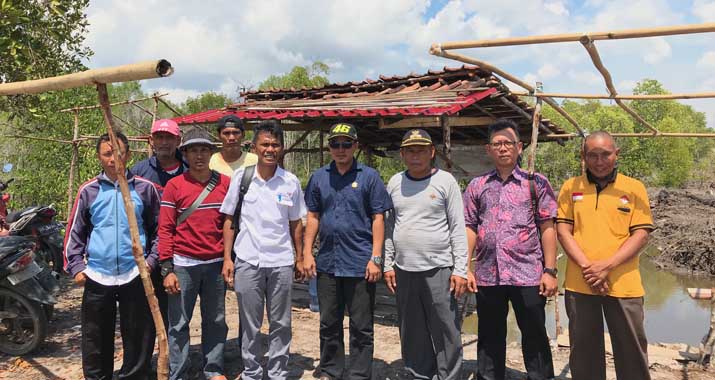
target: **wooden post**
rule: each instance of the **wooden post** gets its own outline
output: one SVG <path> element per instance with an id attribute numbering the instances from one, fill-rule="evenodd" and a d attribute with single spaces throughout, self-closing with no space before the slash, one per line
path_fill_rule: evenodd
<path id="1" fill-rule="evenodd" d="M 324 166 L 324 155 L 323 151 L 324 145 L 324 131 L 320 128 L 319 135 L 319 149 L 318 149 L 320 157 L 319 164 L 320 162 L 320 167 Z"/>
<path id="2" fill-rule="evenodd" d="M 143 248 L 140 239 L 137 221 L 125 172 L 125 167 L 119 156 L 120 149 L 114 129 L 114 125 L 106 84 L 100 83 L 97 88 L 100 103 L 104 119 L 113 149 L 116 172 L 128 220 L 132 243 L 132 252 L 137 265 L 153 319 L 158 339 L 159 351 L 157 365 L 157 380 L 168 380 L 168 345 L 165 327 L 161 315 L 158 303 L 151 280 L 150 275 L 144 256 Z"/>
<path id="3" fill-rule="evenodd" d="M 78 142 L 79 134 L 79 111 L 75 109 L 74 114 L 74 123 L 72 145 L 72 154 L 71 158 L 69 175 L 68 184 L 68 201 L 66 217 L 68 221 L 73 207 L 74 199 L 74 185 L 77 168 L 78 155 L 79 155 L 78 147 L 79 141 Z"/>
<path id="4" fill-rule="evenodd" d="M 157 118 L 158 106 L 159 101 L 158 98 L 157 93 L 155 93 L 153 98 L 154 104 L 153 106 L 152 123 L 150 128 L 153 127 L 154 123 L 155 122 Z M 147 153 L 147 157 L 150 158 L 153 154 L 153 148 L 151 144 L 152 143 L 148 144 Z"/>
<path id="5" fill-rule="evenodd" d="M 369 146 L 365 146 L 364 150 L 365 154 L 365 159 L 366 165 L 370 167 L 374 167 L 373 162 L 373 152 L 371 147 Z"/>
<path id="6" fill-rule="evenodd" d="M 447 160 L 445 160 L 445 170 L 451 173 L 452 169 L 451 160 L 451 129 L 448 115 L 440 115 L 440 125 L 442 129 L 443 135 L 443 153 Z"/>
<path id="7" fill-rule="evenodd" d="M 529 148 L 528 163 L 528 170 L 529 174 L 533 174 L 535 170 L 535 161 L 537 144 L 538 140 L 538 136 L 541 120 L 542 98 L 537 97 L 535 106 L 532 117 L 532 127 L 531 140 Z M 536 82 L 535 93 L 542 92 L 543 90 L 543 86 L 541 82 Z"/>

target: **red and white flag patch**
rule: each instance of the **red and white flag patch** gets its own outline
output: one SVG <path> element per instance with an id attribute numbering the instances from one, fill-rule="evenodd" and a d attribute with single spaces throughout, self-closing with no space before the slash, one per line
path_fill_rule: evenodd
<path id="1" fill-rule="evenodd" d="M 573 192 L 572 195 L 572 201 L 576 202 L 577 201 L 582 201 L 583 199 L 583 193 L 579 192 Z"/>
<path id="2" fill-rule="evenodd" d="M 619 199 L 622 205 L 626 205 L 630 203 L 630 202 L 629 198 L 625 195 L 619 198 Z"/>

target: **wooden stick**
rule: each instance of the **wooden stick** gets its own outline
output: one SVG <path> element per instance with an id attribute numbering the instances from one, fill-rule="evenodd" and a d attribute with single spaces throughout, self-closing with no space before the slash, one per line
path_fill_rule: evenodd
<path id="1" fill-rule="evenodd" d="M 112 116 L 106 84 L 100 83 L 97 88 L 100 103 L 104 119 L 112 145 L 116 172 L 125 207 L 132 241 L 132 252 L 137 265 L 150 309 L 153 318 L 158 339 L 159 351 L 157 365 L 157 380 L 168 380 L 168 346 L 165 326 L 163 322 L 145 258 L 140 238 L 134 207 L 125 173 L 125 167 L 119 156 L 120 148 L 114 130 L 114 122 Z"/>
<path id="2" fill-rule="evenodd" d="M 451 173 L 452 169 L 451 148 L 451 131 L 450 120 L 447 115 L 441 115 L 439 119 L 441 128 L 443 133 L 443 155 L 448 159 L 445 160 L 446 166 L 445 170 Z"/>
<path id="3" fill-rule="evenodd" d="M 146 143 L 147 142 L 149 137 L 148 135 L 143 135 L 145 136 L 127 136 L 127 140 L 131 142 L 142 142 Z M 95 140 L 99 138 L 101 136 L 89 135 L 82 135 L 78 138 L 85 140 Z M 113 117 L 117 117 L 115 116 L 113 115 Z"/>
<path id="4" fill-rule="evenodd" d="M 541 118 L 542 98 L 537 97 L 537 99 L 532 118 L 532 127 L 531 140 L 529 148 L 528 161 L 528 170 L 529 174 L 533 175 L 535 168 L 535 163 L 536 151 L 538 140 L 539 129 L 541 122 Z M 537 81 L 536 86 L 535 93 L 538 93 L 542 91 L 542 83 Z"/>
<path id="5" fill-rule="evenodd" d="M 705 23 L 685 25 L 622 30 L 614 31 L 560 34 L 496 39 L 456 42 L 449 42 L 431 45 L 433 49 L 443 49 L 445 50 L 490 47 L 523 45 L 565 42 L 575 42 L 580 40 L 584 35 L 588 35 L 593 40 L 611 40 L 663 36 L 687 34 L 715 32 L 715 23 Z"/>
<path id="6" fill-rule="evenodd" d="M 312 131 L 305 131 L 289 148 L 284 151 L 284 153 L 289 153 L 308 136 L 311 132 Z"/>
<path id="7" fill-rule="evenodd" d="M 21 139 L 25 139 L 52 142 L 66 144 L 72 144 L 72 141 L 62 140 L 58 139 L 46 138 L 30 136 L 16 135 L 0 135 L 0 137 L 8 138 Z"/>
<path id="8" fill-rule="evenodd" d="M 42 79 L 19 82 L 5 83 L 0 83 L 0 95 L 36 94 L 42 92 L 61 90 L 91 85 L 112 83 L 146 79 L 169 76 L 173 73 L 173 69 L 168 61 L 162 59 L 120 66 L 106 68 L 87 70 L 82 72 Z"/>
<path id="9" fill-rule="evenodd" d="M 690 93 L 668 94 L 638 95 L 617 95 L 613 96 L 604 94 L 580 94 L 558 93 L 547 93 L 531 94 L 527 92 L 512 91 L 512 95 L 525 96 L 578 99 L 594 99 L 613 100 L 617 99 L 624 100 L 663 100 L 686 99 L 715 98 L 715 92 Z"/>
<path id="10" fill-rule="evenodd" d="M 516 84 L 530 92 L 534 92 L 534 88 L 530 85 L 522 80 L 506 72 L 487 62 L 463 55 L 442 50 L 441 49 L 435 50 L 433 44 L 433 49 L 429 50 L 431 54 L 468 63 L 477 65 L 484 69 L 492 72 Z M 552 99 L 550 98 L 544 98 L 544 101 L 560 114 L 583 136 L 584 132 L 574 118 L 569 114 Z"/>
<path id="11" fill-rule="evenodd" d="M 610 74 L 603 64 L 599 54 L 590 36 L 583 36 L 580 41 L 589 54 L 594 65 L 604 78 L 605 83 L 610 95 L 615 96 L 617 92 L 611 76 Z M 651 130 L 655 134 L 659 134 L 658 130 L 639 115 L 621 100 L 619 99 L 614 99 L 616 103 L 625 111 L 638 121 L 641 124 Z"/>
<path id="12" fill-rule="evenodd" d="M 520 107 L 515 104 L 505 97 L 498 98 L 506 105 L 514 110 L 527 120 L 532 121 L 532 116 L 530 115 Z M 539 124 L 539 129 L 549 134 L 553 134 L 553 132 L 540 121 Z M 565 144 L 560 140 L 556 140 L 561 145 Z"/>
<path id="13" fill-rule="evenodd" d="M 74 111 L 74 126 L 73 130 L 72 153 L 70 165 L 69 177 L 68 182 L 68 198 L 67 211 L 66 218 L 69 219 L 73 207 L 74 195 L 74 185 L 76 168 L 79 154 L 78 140 L 79 136 L 79 111 Z"/>
<path id="14" fill-rule="evenodd" d="M 128 100 L 119 102 L 112 103 L 109 105 L 114 106 L 120 105 L 131 104 L 147 100 L 153 99 L 158 96 L 159 97 L 167 96 L 169 93 L 165 93 L 161 94 L 156 94 L 150 97 L 146 97 L 132 100 Z M 63 109 L 57 112 L 72 112 L 77 111 L 97 109 L 101 108 L 101 105 L 91 105 L 89 106 L 81 106 Z"/>

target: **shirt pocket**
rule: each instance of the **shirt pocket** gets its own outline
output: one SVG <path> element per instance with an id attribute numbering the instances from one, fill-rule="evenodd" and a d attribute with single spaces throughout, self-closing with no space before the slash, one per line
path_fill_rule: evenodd
<path id="1" fill-rule="evenodd" d="M 610 206 L 614 209 L 610 211 L 609 226 L 613 234 L 617 236 L 629 236 L 630 232 L 629 230 L 633 212 L 633 205 L 629 204 L 625 205 L 619 204 L 612 206 Z"/>

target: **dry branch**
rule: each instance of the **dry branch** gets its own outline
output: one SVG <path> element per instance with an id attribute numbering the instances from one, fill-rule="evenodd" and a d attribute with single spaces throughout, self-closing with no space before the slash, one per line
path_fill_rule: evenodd
<path id="1" fill-rule="evenodd" d="M 168 93 L 161 94 L 155 94 L 151 96 L 132 100 L 128 100 L 119 102 L 111 103 L 110 106 L 115 106 L 120 105 L 131 104 L 152 99 L 159 97 L 163 97 L 168 95 Z M 81 106 L 64 109 L 57 112 L 69 112 L 85 110 L 97 109 L 101 108 L 101 105 L 91 105 L 89 106 Z"/>
<path id="2" fill-rule="evenodd" d="M 81 72 L 54 77 L 20 82 L 4 83 L 0 84 L 0 95 L 36 94 L 43 92 L 61 90 L 85 86 L 93 86 L 97 84 L 104 84 L 116 82 L 122 82 L 146 79 L 169 76 L 173 73 L 173 69 L 167 60 L 158 60 L 100 69 L 94 69 Z"/>
<path id="3" fill-rule="evenodd" d="M 611 76 L 610 74 L 603 64 L 599 54 L 590 36 L 583 36 L 580 41 L 588 53 L 594 65 L 604 78 L 605 83 L 610 95 L 615 96 L 617 92 Z M 655 134 L 659 134 L 658 130 L 639 115 L 621 100 L 616 98 L 615 101 L 620 107 L 634 118 L 641 124 L 651 130 Z"/>

